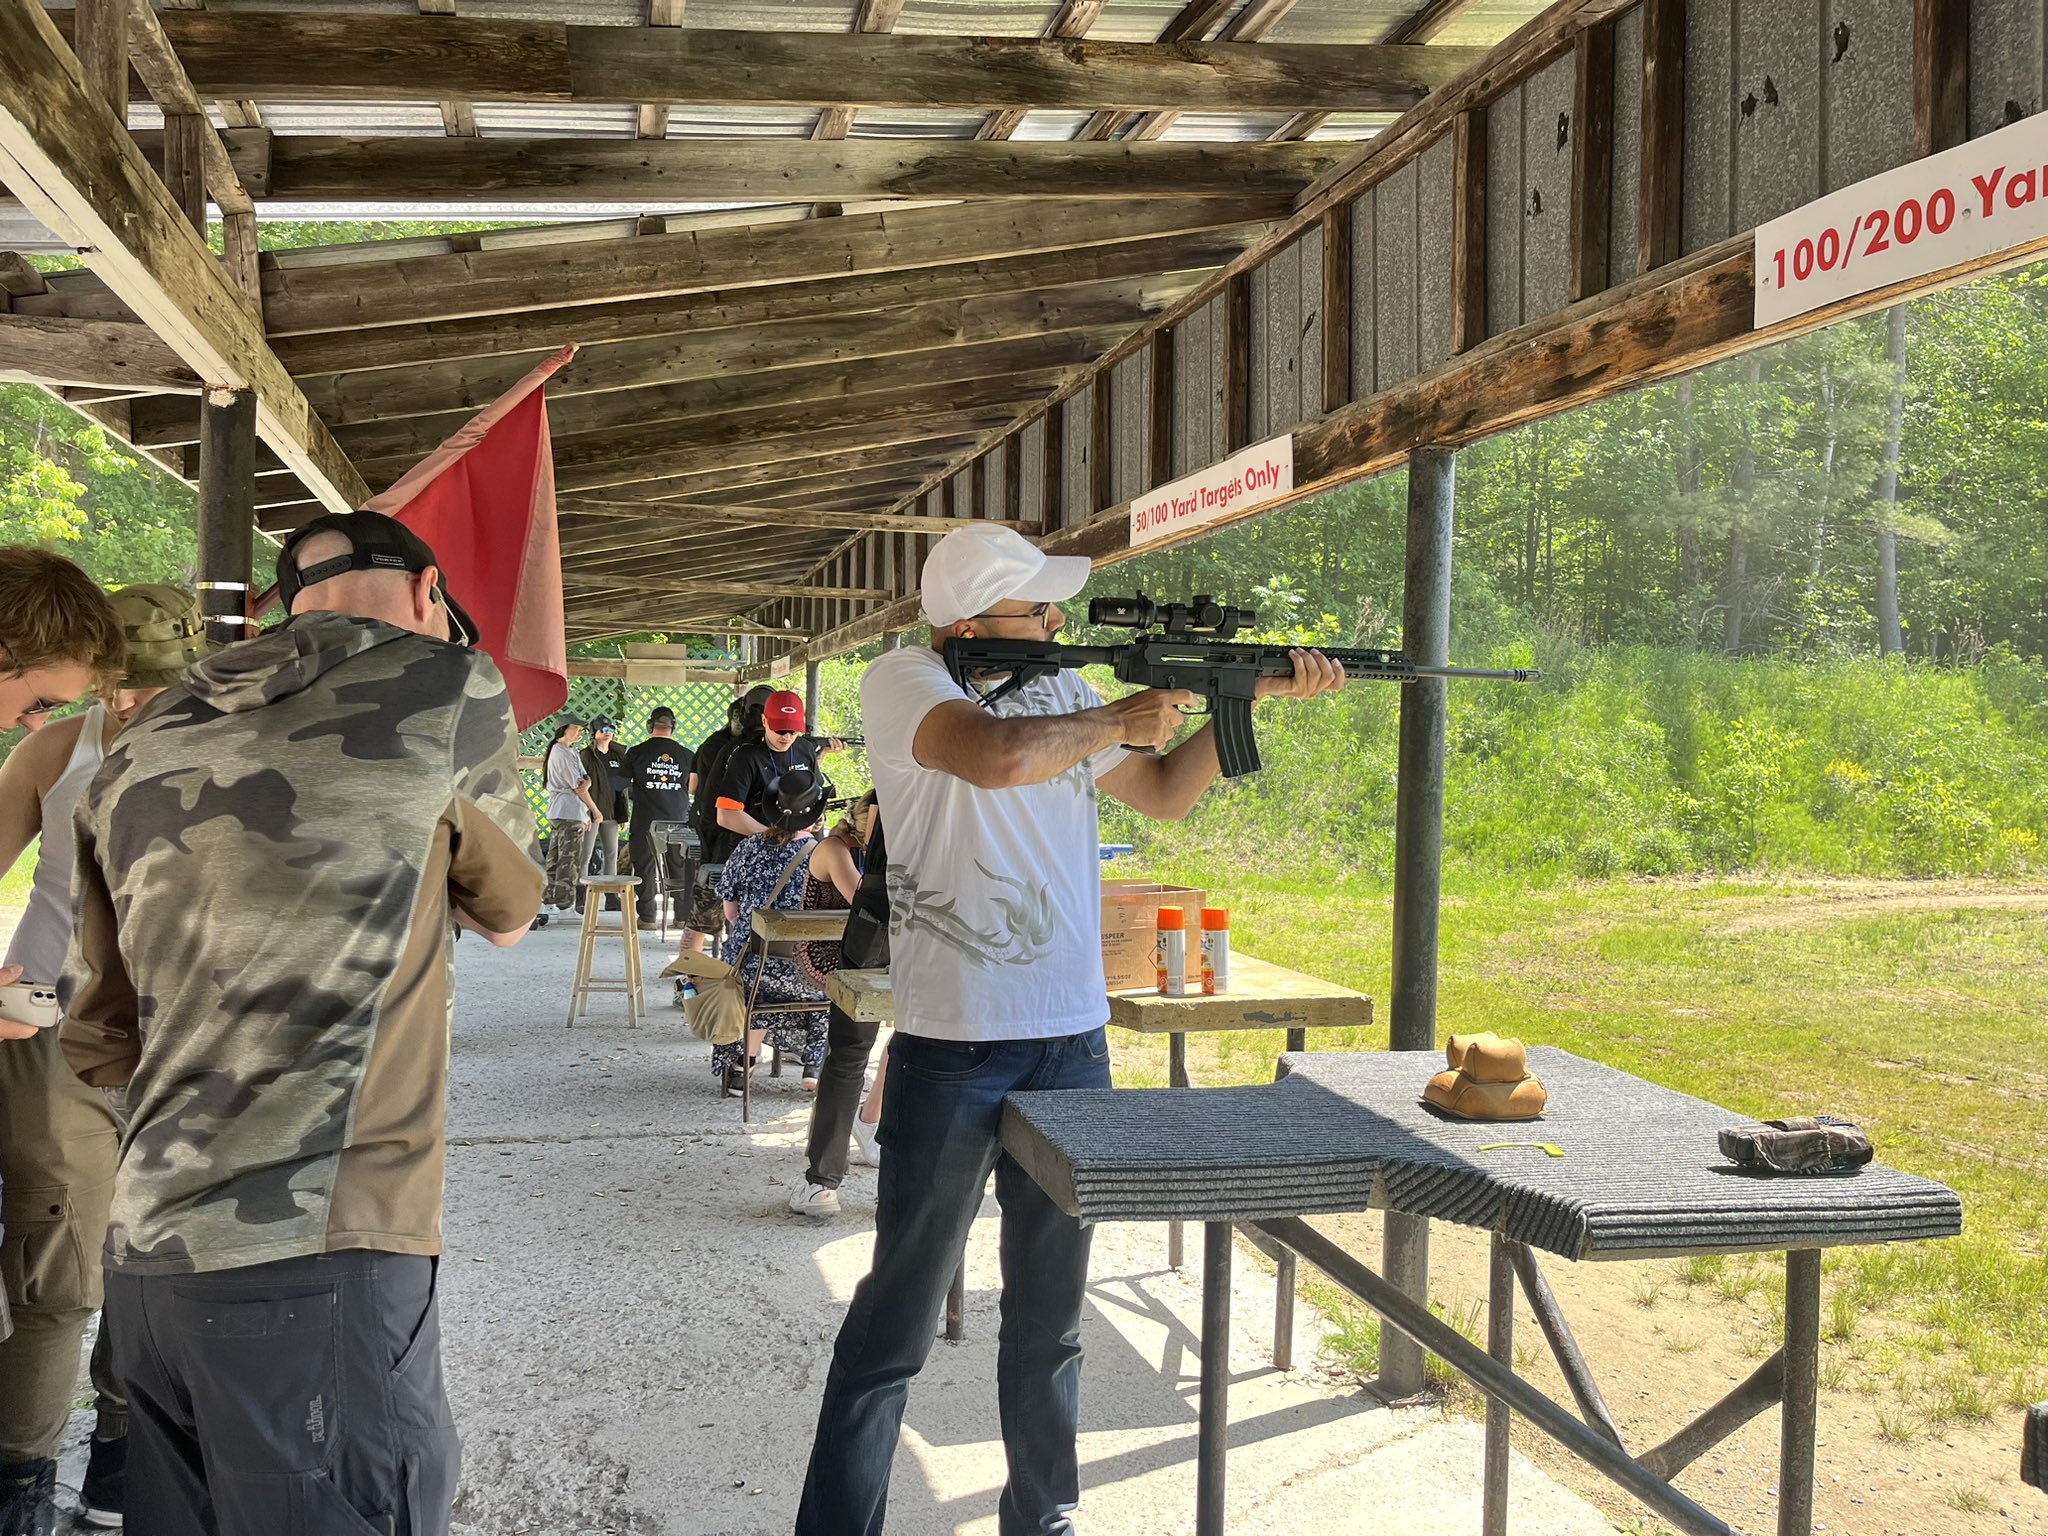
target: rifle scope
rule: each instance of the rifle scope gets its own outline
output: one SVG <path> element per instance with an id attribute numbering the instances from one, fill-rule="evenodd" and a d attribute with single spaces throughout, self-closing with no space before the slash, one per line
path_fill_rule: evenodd
<path id="1" fill-rule="evenodd" d="M 1134 594 L 1131 598 L 1099 598 L 1091 600 L 1089 608 L 1090 624 L 1133 629 L 1158 628 L 1173 635 L 1204 635 L 1227 641 L 1257 622 L 1257 611 L 1219 603 L 1210 595 L 1197 595 L 1188 603 L 1158 604 L 1146 596 Z"/>

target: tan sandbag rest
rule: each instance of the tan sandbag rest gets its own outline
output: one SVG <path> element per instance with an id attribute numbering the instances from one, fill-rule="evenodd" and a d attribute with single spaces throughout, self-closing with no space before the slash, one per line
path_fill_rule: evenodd
<path id="1" fill-rule="evenodd" d="M 1424 1089 L 1424 1102 L 1460 1119 L 1487 1121 L 1518 1121 L 1539 1118 L 1547 1106 L 1547 1092 L 1541 1080 L 1527 1071 L 1527 1051 L 1521 1040 L 1488 1032 L 1450 1036 L 1445 1051 L 1450 1069 L 1436 1074 Z"/>

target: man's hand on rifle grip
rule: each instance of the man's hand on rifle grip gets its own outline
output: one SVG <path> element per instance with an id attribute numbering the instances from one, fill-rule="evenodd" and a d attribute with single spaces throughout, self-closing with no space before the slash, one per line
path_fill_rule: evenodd
<path id="1" fill-rule="evenodd" d="M 1103 706 L 1118 716 L 1122 729 L 1121 744 L 1137 750 L 1157 750 L 1165 747 L 1185 723 L 1185 713 L 1200 707 L 1201 699 L 1189 690 L 1144 689 L 1110 702 Z"/>

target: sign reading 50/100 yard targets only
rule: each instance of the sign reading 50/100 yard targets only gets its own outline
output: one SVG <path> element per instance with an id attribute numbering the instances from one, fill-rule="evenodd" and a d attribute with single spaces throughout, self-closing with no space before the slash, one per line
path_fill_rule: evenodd
<path id="1" fill-rule="evenodd" d="M 1129 542 L 1133 548 L 1182 534 L 1206 524 L 1239 515 L 1290 493 L 1293 488 L 1293 439 L 1289 433 L 1247 447 L 1200 470 L 1148 492 L 1131 503 Z"/>
<path id="2" fill-rule="evenodd" d="M 1762 328 L 1876 290 L 2048 243 L 2048 115 L 2037 115 L 1954 148 L 1870 178 L 1808 204 L 1756 229 L 1755 326 Z"/>

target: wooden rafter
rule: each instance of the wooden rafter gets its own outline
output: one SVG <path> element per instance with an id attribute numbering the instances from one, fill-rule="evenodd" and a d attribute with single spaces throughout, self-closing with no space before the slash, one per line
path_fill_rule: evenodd
<path id="1" fill-rule="evenodd" d="M 564 552 L 576 552 L 569 528 L 587 518 L 614 529 L 622 524 L 647 530 L 680 523 L 803 528 L 839 528 L 867 532 L 901 532 L 917 534 L 943 534 L 953 528 L 988 520 L 912 514 L 847 511 L 815 511 L 767 510 L 744 504 L 728 505 L 645 499 L 581 499 L 563 504 Z M 1004 526 L 1027 527 L 1031 525 L 1008 521 Z"/>
<path id="2" fill-rule="evenodd" d="M 100 322 L 0 313 L 0 376 L 47 385 L 82 385 L 112 388 L 197 393 L 201 381 L 180 356 L 145 326 L 132 322 Z"/>
<path id="3" fill-rule="evenodd" d="M 575 304 L 588 305 L 908 269 L 1105 245 L 1168 234 L 1237 228 L 1285 216 L 1288 200 L 1214 198 L 1066 208 L 1008 201 L 854 216 L 781 227 L 767 240 L 745 227 L 524 249 L 514 248 L 312 267 L 277 266 L 264 274 L 265 311 L 275 334 L 406 324 Z"/>
<path id="4" fill-rule="evenodd" d="M 997 301 L 1035 293 L 1056 304 L 1073 287 L 1117 280 L 1151 278 L 1214 269 L 1244 250 L 1264 226 L 1252 224 L 1222 230 L 955 263 L 848 278 L 830 278 L 655 299 L 535 310 L 406 326 L 392 325 L 277 338 L 274 348 L 297 376 L 399 367 L 525 352 L 542 354 L 573 342 L 586 347 L 753 326 L 872 317 L 874 312 L 945 302 Z M 75 293 L 71 304 L 83 318 L 86 307 Z"/>
<path id="5" fill-rule="evenodd" d="M 36 0 L 0 0 L 0 53 L 9 63 L 0 73 L 0 177 L 41 221 L 72 243 L 124 301 L 209 386 L 253 391 L 260 433 L 315 495 L 340 510 L 366 498 L 364 483 L 269 348 L 246 295 L 228 278 L 129 138 L 124 124 L 89 88 L 77 62 Z"/>
<path id="6" fill-rule="evenodd" d="M 1478 57 L 1483 50 L 1371 45 L 1294 45 L 1179 42 L 1146 44 L 1040 39 L 785 31 L 764 33 L 693 28 L 644 28 L 354 13 L 197 11 L 166 13 L 164 26 L 203 95 L 251 100 L 482 101 L 992 109 L 1258 111 L 1404 111 Z"/>
<path id="7" fill-rule="evenodd" d="M 727 580 L 719 578 L 668 580 L 615 575 L 598 578 L 582 576 L 572 569 L 564 572 L 564 589 L 613 591 L 627 593 L 642 592 L 678 596 L 715 593 L 724 596 L 760 598 L 801 597 L 828 598 L 853 602 L 882 602 L 894 595 L 876 588 Z"/>
<path id="8" fill-rule="evenodd" d="M 669 106 L 664 103 L 641 103 L 636 108 L 636 136 L 643 140 L 662 140 L 668 138 Z M 687 0 L 648 0 L 646 22 L 648 27 L 680 27 L 683 22 Z"/>
<path id="9" fill-rule="evenodd" d="M 1101 199 L 1292 196 L 1350 154 L 1343 144 L 1102 143 L 868 140 L 845 143 L 761 140 L 672 139 L 653 143 L 639 140 L 475 137 L 279 137 L 272 143 L 268 193 L 273 198 L 325 202 L 422 200 L 487 202 L 534 198 L 552 203 L 657 201 L 764 202 L 785 198 L 860 201 L 984 198 Z"/>
<path id="10" fill-rule="evenodd" d="M 1437 35 L 1471 6 L 1474 0 L 1428 0 L 1422 6 L 1391 29 L 1380 41 L 1387 44 L 1423 45 L 1431 43 Z M 1317 111 L 1294 114 L 1268 137 L 1271 142 L 1305 141 L 1330 117 L 1330 113 Z"/>
<path id="11" fill-rule="evenodd" d="M 1082 38 L 1099 18 L 1107 0 L 1064 0 L 1042 31 L 1043 38 L 1054 41 Z M 976 137 L 986 142 L 1011 139 L 1027 115 L 1026 109 L 1008 108 L 989 114 L 978 129 Z"/>
<path id="12" fill-rule="evenodd" d="M 1197 281 L 1192 273 L 1157 280 L 1127 279 L 1032 294 L 1003 295 L 979 300 L 943 300 L 882 312 L 715 329 L 586 347 L 548 383 L 551 400 L 701 379 L 734 378 L 770 370 L 831 364 L 851 366 L 883 359 L 1141 322 L 1184 296 Z M 308 397 L 329 423 L 336 426 L 488 404 L 549 354 L 523 351 L 499 357 L 341 374 L 301 381 Z"/>
<path id="13" fill-rule="evenodd" d="M 872 34 L 892 32 L 903 8 L 904 0 L 857 0 L 851 32 Z M 825 108 L 821 113 L 810 137 L 817 142 L 843 141 L 850 135 L 856 109 L 841 106 Z M 817 204 L 812 213 L 820 217 L 837 217 L 844 211 L 842 202 L 828 199 Z"/>

